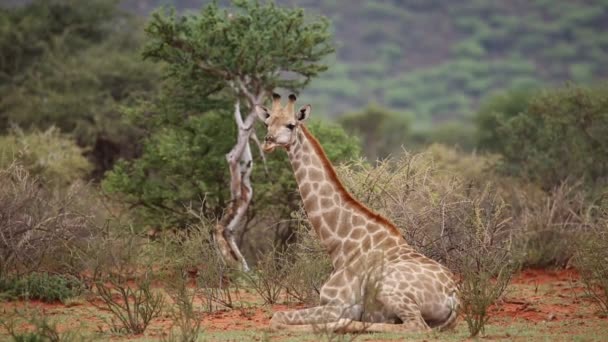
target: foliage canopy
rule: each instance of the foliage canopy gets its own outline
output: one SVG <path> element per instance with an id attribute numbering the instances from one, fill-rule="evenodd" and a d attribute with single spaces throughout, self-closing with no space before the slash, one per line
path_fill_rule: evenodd
<path id="1" fill-rule="evenodd" d="M 184 226 L 196 219 L 187 212 L 186 205 L 201 209 L 206 218 L 219 218 L 229 200 L 230 177 L 225 157 L 235 143 L 236 129 L 231 105 L 238 99 L 245 100 L 241 107 L 249 114 L 258 100 L 262 101 L 274 88 L 285 88 L 296 91 L 306 85 L 310 79 L 327 68 L 322 62 L 323 57 L 334 51 L 329 40 L 328 22 L 323 18 L 305 18 L 303 10 L 278 7 L 272 3 L 262 5 L 257 1 L 234 1 L 231 9 L 220 9 L 215 2 L 206 6 L 198 13 L 178 17 L 173 9 L 154 13 L 146 28 L 147 40 L 144 58 L 165 64 L 166 77 L 160 97 L 128 111 L 131 118 L 148 132 L 141 157 L 132 161 L 120 162 L 103 183 L 105 190 L 122 195 L 125 200 L 139 207 L 143 218 L 157 226 Z M 287 192 L 293 192 L 295 185 L 286 165 L 277 166 L 285 161 L 285 156 L 268 156 L 268 168 L 273 172 L 266 175 L 263 168 L 255 168 L 252 177 L 256 185 L 254 202 L 276 201 L 288 206 L 292 210 L 297 209 L 297 199 L 285 201 L 283 195 Z M 330 156 L 342 161 L 358 154 L 357 142 L 335 126 L 312 123 L 312 129 L 326 146 Z"/>
<path id="2" fill-rule="evenodd" d="M 146 29 L 148 40 L 144 53 L 145 58 L 168 63 L 169 77 L 184 80 L 196 80 L 199 97 L 205 97 L 225 89 L 238 86 L 237 80 L 248 86 L 248 91 L 254 94 L 280 87 L 295 90 L 302 89 L 312 78 L 328 68 L 319 62 L 334 50 L 329 40 L 328 21 L 321 17 L 312 21 L 306 20 L 302 9 L 289 9 L 278 7 L 272 3 L 262 5 L 257 1 L 238 0 L 233 2 L 233 7 L 230 11 L 220 9 L 216 3 L 212 3 L 203 8 L 199 14 L 178 17 L 174 10 L 154 13 Z M 290 73 L 292 77 L 287 77 L 286 73 Z"/>
<path id="3" fill-rule="evenodd" d="M 495 99 L 491 104 L 478 114 L 478 127 L 481 133 L 481 146 L 499 153 L 503 156 L 503 170 L 510 174 L 520 176 L 539 184 L 546 189 L 550 189 L 565 181 L 583 181 L 591 190 L 600 191 L 608 182 L 608 122 L 608 86 L 602 85 L 597 87 L 571 86 L 543 91 L 532 97 L 513 92 L 505 97 Z"/>

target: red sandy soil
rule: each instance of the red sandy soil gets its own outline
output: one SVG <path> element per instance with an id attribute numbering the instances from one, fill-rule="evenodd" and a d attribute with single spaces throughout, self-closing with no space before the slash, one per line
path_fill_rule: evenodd
<path id="1" fill-rule="evenodd" d="M 525 290 L 517 293 L 508 293 L 502 301 L 490 308 L 491 317 L 504 318 L 503 323 L 516 319 L 521 319 L 532 322 L 557 321 L 575 317 L 581 317 L 583 308 L 587 309 L 592 304 L 586 299 L 580 298 L 584 291 L 583 286 L 580 282 L 579 274 L 573 269 L 557 271 L 528 269 L 521 272 L 511 282 L 511 286 L 526 285 Z M 541 292 L 540 287 L 544 287 Z"/>
<path id="2" fill-rule="evenodd" d="M 526 270 L 515 276 L 511 283 L 513 285 L 503 300 L 490 308 L 492 324 L 508 325 L 515 320 L 522 320 L 534 323 L 546 321 L 559 321 L 571 318 L 583 318 L 596 315 L 588 308 L 592 305 L 589 299 L 582 297 L 583 287 L 580 282 L 578 273 L 573 270 L 560 270 L 556 271 L 540 270 Z M 207 331 L 248 330 L 261 330 L 267 328 L 273 312 L 305 307 L 300 304 L 286 305 L 263 306 L 259 305 L 251 306 L 244 305 L 240 308 L 202 315 L 203 328 Z M 99 312 L 89 301 L 77 302 L 71 305 L 42 303 L 37 301 L 31 301 L 26 304 L 21 302 L 0 303 L 0 309 L 9 312 L 14 308 L 38 308 L 42 313 L 51 317 L 58 315 L 74 315 L 73 321 L 59 324 L 60 330 L 68 330 L 85 321 L 88 326 L 97 327 L 97 330 L 107 331 L 107 324 L 97 316 Z M 154 336 L 161 336 L 166 334 L 172 324 L 171 316 L 166 315 L 154 320 L 146 334 Z M 256 294 L 240 291 L 237 296 L 241 301 L 255 302 L 257 298 Z M 95 304 L 102 304 L 98 300 Z"/>

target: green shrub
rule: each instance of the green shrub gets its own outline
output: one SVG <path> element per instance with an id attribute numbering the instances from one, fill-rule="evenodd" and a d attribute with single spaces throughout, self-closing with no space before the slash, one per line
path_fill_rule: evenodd
<path id="1" fill-rule="evenodd" d="M 608 158 L 605 152 L 608 148 L 608 141 L 604 138 L 608 133 L 608 86 L 593 87 L 571 86 L 541 93 L 527 103 L 522 103 L 517 97 L 511 97 L 501 106 L 494 105 L 490 112 L 486 111 L 478 115 L 478 128 L 486 136 L 480 140 L 489 142 L 484 146 L 503 155 L 502 168 L 505 172 L 539 184 L 545 189 L 551 189 L 566 181 L 583 181 L 588 189 L 600 192 L 608 182 Z M 495 129 L 487 129 L 492 125 Z"/>
<path id="2" fill-rule="evenodd" d="M 430 128 L 420 128 L 412 132 L 410 137 L 406 140 L 405 147 L 411 151 L 426 147 L 430 145 L 435 144 L 459 148 L 464 151 L 470 151 L 474 149 L 476 144 L 474 134 L 475 128 L 459 122 L 448 122 L 450 121 L 436 125 L 434 125 Z"/>
<path id="3" fill-rule="evenodd" d="M 483 101 L 474 119 L 477 130 L 477 145 L 480 150 L 498 152 L 502 149 L 509 137 L 500 134 L 499 130 L 503 123 L 518 115 L 526 110 L 535 93 L 534 89 L 518 89 L 508 91 L 494 95 Z"/>
<path id="4" fill-rule="evenodd" d="M 468 215 L 464 217 L 464 227 L 459 232 L 463 237 L 451 263 L 460 278 L 458 287 L 461 301 L 461 311 L 467 324 L 471 338 L 483 331 L 490 317 L 488 310 L 505 292 L 512 276 L 519 269 L 519 263 L 511 248 L 511 242 L 514 231 L 511 225 L 512 215 L 506 204 L 493 188 L 489 187 L 481 191 L 467 206 Z"/>
<path id="5" fill-rule="evenodd" d="M 82 341 L 83 337 L 74 332 L 60 332 L 57 322 L 52 320 L 44 313 L 37 310 L 33 312 L 23 310 L 15 310 L 15 312 L 10 314 L 8 319 L 0 321 L 0 326 L 4 327 L 14 342 L 59 342 Z M 30 331 L 23 331 L 17 321 L 24 321 L 33 327 Z"/>
<path id="6" fill-rule="evenodd" d="M 192 116 L 186 119 L 179 125 L 168 125 L 145 140 L 143 154 L 137 160 L 119 162 L 111 172 L 107 173 L 102 185 L 105 190 L 127 203 L 135 205 L 136 212 L 146 223 L 154 222 L 156 227 L 183 227 L 196 219 L 189 215 L 184 205 L 191 204 L 196 208 L 205 207 L 205 217 L 219 216 L 226 204 L 228 197 L 229 172 L 224 155 L 232 148 L 236 134 L 233 120 L 227 111 L 208 113 L 203 116 Z"/>
<path id="7" fill-rule="evenodd" d="M 103 318 L 113 333 L 122 334 L 140 334 L 144 332 L 152 320 L 160 315 L 165 304 L 165 295 L 152 288 L 152 282 L 156 280 L 160 272 L 156 272 L 155 258 L 152 251 L 147 248 L 148 244 L 145 240 L 129 232 L 125 232 L 120 229 L 115 229 L 92 241 L 88 255 L 83 256 L 88 263 L 88 269 L 91 273 L 90 281 L 96 297 L 90 297 L 90 303 L 100 309 L 110 313 L 109 318 Z"/>
<path id="8" fill-rule="evenodd" d="M 36 177 L 46 186 L 66 187 L 75 181 L 82 179 L 91 171 L 91 165 L 83 155 L 84 151 L 70 137 L 60 133 L 58 129 L 53 126 L 44 131 L 35 131 L 28 133 L 15 127 L 9 135 L 0 136 L 0 168 L 6 168 L 15 162 L 23 166 L 32 177 Z"/>
<path id="9" fill-rule="evenodd" d="M 64 301 L 77 296 L 81 294 L 84 289 L 84 285 L 81 281 L 74 277 L 66 275 L 53 275 L 46 273 L 40 273 L 36 272 L 20 277 L 13 276 L 0 278 L 0 296 L 9 299 L 40 300 L 46 302 Z"/>
<path id="10" fill-rule="evenodd" d="M 162 341 L 197 342 L 198 336 L 202 331 L 201 320 L 195 308 L 196 289 L 190 289 L 187 285 L 189 279 L 187 274 L 177 274 L 171 280 L 168 292 L 173 302 L 172 309 L 170 312 L 173 320 L 173 326 L 178 328 L 178 333 L 171 332 L 167 338 L 163 338 Z"/>
<path id="11" fill-rule="evenodd" d="M 111 277 L 95 283 L 95 287 L 100 298 L 103 304 L 95 304 L 95 305 L 108 311 L 113 315 L 110 321 L 111 329 L 114 333 L 142 334 L 146 329 L 152 320 L 160 315 L 165 304 L 165 300 L 163 295 L 159 293 L 155 293 L 151 288 L 149 279 L 145 277 L 138 279 L 135 286 L 128 284 L 124 277 Z"/>
<path id="12" fill-rule="evenodd" d="M 254 289 L 259 296 L 264 300 L 264 304 L 277 304 L 280 295 L 284 288 L 284 282 L 288 268 L 284 267 L 283 262 L 284 255 L 275 249 L 269 253 L 264 253 L 258 260 L 255 270 L 251 272 L 244 273 L 243 276 L 249 286 Z"/>
<path id="13" fill-rule="evenodd" d="M 131 125 L 127 125 L 120 117 L 118 108 L 155 93 L 158 82 L 159 68 L 141 61 L 140 52 L 142 33 L 140 23 L 120 9 L 117 1 L 93 0 L 86 3 L 72 0 L 35 0 L 21 6 L 3 6 L 0 10 L 0 20 L 2 27 L 0 34 L 0 96 L 2 100 L 0 107 L 0 133 L 6 133 L 13 124 L 29 129 L 45 130 L 53 126 L 57 127 L 63 132 L 73 134 L 79 145 L 87 148 L 88 155 L 93 163 L 95 176 L 107 170 L 119 156 L 130 157 L 137 153 L 139 132 Z"/>
<path id="14" fill-rule="evenodd" d="M 408 137 L 410 129 L 409 117 L 406 115 L 392 112 L 377 106 L 371 105 L 366 108 L 361 112 L 351 113 L 343 115 L 339 120 L 340 124 L 350 133 L 355 136 L 361 137 L 364 152 L 368 159 L 373 161 L 387 157 L 391 153 L 400 151 L 404 142 Z"/>
<path id="15" fill-rule="evenodd" d="M 588 232 L 578 239 L 577 248 L 574 259 L 574 264 L 581 274 L 581 278 L 584 285 L 586 294 L 596 303 L 604 315 L 608 315 L 608 263 L 606 262 L 608 259 L 608 212 L 604 211 Z"/>
<path id="16" fill-rule="evenodd" d="M 31 176 L 25 168 L 17 164 L 13 164 L 5 169 L 0 168 L 0 228 L 0 276 L 17 275 L 37 271 L 77 274 L 82 270 L 82 265 L 75 258 L 76 251 L 86 249 L 90 238 L 97 233 L 96 227 L 100 227 L 103 214 L 100 203 L 90 188 L 77 182 L 66 189 L 50 189 Z"/>

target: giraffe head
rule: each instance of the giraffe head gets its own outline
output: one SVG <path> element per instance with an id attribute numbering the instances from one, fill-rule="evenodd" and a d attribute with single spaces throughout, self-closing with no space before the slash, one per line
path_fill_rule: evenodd
<path id="1" fill-rule="evenodd" d="M 273 96 L 272 106 L 270 110 L 264 106 L 256 105 L 255 109 L 258 116 L 267 126 L 267 133 L 264 140 L 263 148 L 265 152 L 271 152 L 277 147 L 287 148 L 296 142 L 297 134 L 300 124 L 306 120 L 309 116 L 311 111 L 311 105 L 304 106 L 295 112 L 295 106 L 296 96 L 293 94 L 289 95 L 287 106 L 281 106 L 281 96 L 275 93 Z"/>

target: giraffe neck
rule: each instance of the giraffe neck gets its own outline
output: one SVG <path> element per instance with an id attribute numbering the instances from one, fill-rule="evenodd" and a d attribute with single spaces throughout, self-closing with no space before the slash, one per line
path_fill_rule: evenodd
<path id="1" fill-rule="evenodd" d="M 394 247 L 407 245 L 397 228 L 386 219 L 370 210 L 351 196 L 339 180 L 334 169 L 317 140 L 310 133 L 302 124 L 298 130 L 296 142 L 288 148 L 288 153 L 308 218 L 322 244 L 328 251 L 335 269 L 341 267 L 373 249 L 386 251 Z"/>

